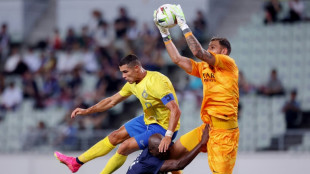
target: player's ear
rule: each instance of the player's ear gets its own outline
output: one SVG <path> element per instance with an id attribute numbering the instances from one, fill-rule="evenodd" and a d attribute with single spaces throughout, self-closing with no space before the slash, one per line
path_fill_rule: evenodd
<path id="1" fill-rule="evenodd" d="M 135 71 L 138 72 L 140 70 L 139 65 L 135 65 L 134 68 Z"/>
<path id="2" fill-rule="evenodd" d="M 228 55 L 228 49 L 224 47 L 223 49 L 222 47 L 221 54 Z"/>

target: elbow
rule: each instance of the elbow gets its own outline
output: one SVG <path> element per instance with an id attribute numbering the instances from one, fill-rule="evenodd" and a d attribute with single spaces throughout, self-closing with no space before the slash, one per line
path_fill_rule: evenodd
<path id="1" fill-rule="evenodd" d="M 171 57 L 173 58 L 172 59 L 173 63 L 177 64 L 178 65 L 181 59 L 180 60 L 180 55 L 175 55 Z"/>
<path id="2" fill-rule="evenodd" d="M 202 57 L 202 53 L 201 55 L 202 51 L 202 49 L 197 49 L 199 50 L 196 50 L 192 52 L 194 56 L 198 58 Z"/>
<path id="3" fill-rule="evenodd" d="M 108 100 L 108 104 L 110 109 L 111 108 L 117 105 L 118 104 L 109 97 Z"/>
<path id="4" fill-rule="evenodd" d="M 177 121 L 178 120 L 179 120 L 181 115 L 181 111 L 179 107 L 175 107 L 173 115 Z"/>
<path id="5" fill-rule="evenodd" d="M 185 164 L 180 161 L 181 162 L 178 162 L 176 167 L 175 170 L 185 170 L 183 169 L 187 166 Z"/>
<path id="6" fill-rule="evenodd" d="M 181 116 L 181 112 L 180 108 L 178 108 L 176 114 L 177 119 L 179 120 L 180 116 Z"/>

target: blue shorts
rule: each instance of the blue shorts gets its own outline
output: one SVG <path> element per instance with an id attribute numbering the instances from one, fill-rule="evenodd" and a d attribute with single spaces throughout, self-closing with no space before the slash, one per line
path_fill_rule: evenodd
<path id="1" fill-rule="evenodd" d="M 130 136 L 130 137 L 134 137 L 140 148 L 141 149 L 146 149 L 144 148 L 148 147 L 148 140 L 150 136 L 156 133 L 159 133 L 165 136 L 166 130 L 158 124 L 154 123 L 155 124 L 146 125 L 144 121 L 144 116 L 142 115 L 128 121 L 125 125 L 124 124 L 126 130 Z M 178 131 L 177 131 L 173 133 L 172 140 L 175 139 L 176 136 Z"/>

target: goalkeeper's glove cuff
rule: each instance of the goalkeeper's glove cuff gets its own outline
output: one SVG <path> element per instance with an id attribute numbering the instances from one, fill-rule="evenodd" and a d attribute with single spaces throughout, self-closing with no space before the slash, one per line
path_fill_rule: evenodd
<path id="1" fill-rule="evenodd" d="M 187 33 L 191 33 L 192 32 L 190 28 L 184 28 L 186 29 L 182 29 L 183 35 L 185 35 Z"/>
<path id="2" fill-rule="evenodd" d="M 162 37 L 163 38 L 170 37 L 171 39 L 170 34 L 169 32 L 164 33 L 160 32 L 160 33 Z"/>
<path id="3" fill-rule="evenodd" d="M 190 28 L 189 27 L 186 23 L 182 25 L 180 25 L 181 30 L 183 31 Z"/>
<path id="4" fill-rule="evenodd" d="M 163 37 L 163 40 L 165 43 L 171 40 L 171 36 L 169 35 L 165 37 Z"/>

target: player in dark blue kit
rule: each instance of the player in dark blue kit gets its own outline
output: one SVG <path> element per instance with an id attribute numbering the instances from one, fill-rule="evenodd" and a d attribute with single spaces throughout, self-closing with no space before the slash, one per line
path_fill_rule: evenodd
<path id="1" fill-rule="evenodd" d="M 209 138 L 209 127 L 210 126 L 206 125 L 203 131 L 202 137 L 200 143 L 196 145 L 196 147 L 191 151 L 187 153 L 180 154 L 180 152 L 174 144 L 171 144 L 168 150 L 165 152 L 160 153 L 158 147 L 163 137 L 161 134 L 153 134 L 149 139 L 149 144 L 148 148 L 144 149 L 140 155 L 137 158 L 130 166 L 126 174 L 165 174 L 166 172 L 173 171 L 183 170 L 200 152 L 205 150 L 207 142 Z M 179 141 L 181 140 L 176 140 Z"/>

